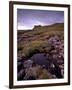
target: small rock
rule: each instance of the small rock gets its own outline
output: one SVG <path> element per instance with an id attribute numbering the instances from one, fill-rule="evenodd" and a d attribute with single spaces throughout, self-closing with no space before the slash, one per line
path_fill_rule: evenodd
<path id="1" fill-rule="evenodd" d="M 51 67 L 51 68 L 55 68 L 55 66 L 52 62 Z"/>
<path id="2" fill-rule="evenodd" d="M 32 67 L 33 61 L 32 60 L 28 60 L 24 62 L 24 67 L 27 68 Z"/>

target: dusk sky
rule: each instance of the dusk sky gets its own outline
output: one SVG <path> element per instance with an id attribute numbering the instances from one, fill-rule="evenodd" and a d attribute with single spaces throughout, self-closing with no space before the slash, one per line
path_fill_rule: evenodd
<path id="1" fill-rule="evenodd" d="M 17 9 L 17 28 L 21 30 L 24 29 L 31 29 L 35 26 L 33 25 L 40 25 L 45 26 L 43 25 L 48 25 L 56 23 L 63 23 L 64 21 L 64 12 L 62 11 L 57 11 L 43 10 L 39 10 L 25 9 Z"/>

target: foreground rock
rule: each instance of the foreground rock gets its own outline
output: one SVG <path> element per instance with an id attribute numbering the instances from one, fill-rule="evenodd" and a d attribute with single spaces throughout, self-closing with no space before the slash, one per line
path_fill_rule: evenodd
<path id="1" fill-rule="evenodd" d="M 26 60 L 27 59 L 22 58 L 22 61 L 21 59 L 18 55 L 18 58 L 20 62 L 18 62 L 18 80 L 29 80 L 42 79 L 46 79 L 59 78 L 63 78 L 64 76 L 64 40 L 60 38 L 61 37 L 54 35 L 56 36 L 52 36 L 48 38 L 47 42 L 50 44 L 51 47 L 48 52 L 46 49 L 47 53 L 46 51 L 44 54 L 40 52 L 38 55 L 38 53 L 33 55 L 33 56 Z M 43 49 L 47 48 L 48 47 L 43 47 Z M 49 60 L 47 61 L 42 61 L 44 60 Z M 34 60 L 35 58 L 35 62 Z"/>

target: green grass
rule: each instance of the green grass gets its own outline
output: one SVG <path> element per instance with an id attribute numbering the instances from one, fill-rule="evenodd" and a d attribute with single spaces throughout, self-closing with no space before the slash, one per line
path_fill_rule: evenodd
<path id="1" fill-rule="evenodd" d="M 25 56 L 28 57 L 34 54 L 35 53 L 40 52 L 44 52 L 49 51 L 47 50 L 51 47 L 50 46 L 47 41 L 43 41 L 39 40 L 40 41 L 31 41 L 31 42 L 24 45 L 23 46 L 22 54 L 23 52 Z M 43 47 L 47 47 L 47 49 L 45 48 Z"/>

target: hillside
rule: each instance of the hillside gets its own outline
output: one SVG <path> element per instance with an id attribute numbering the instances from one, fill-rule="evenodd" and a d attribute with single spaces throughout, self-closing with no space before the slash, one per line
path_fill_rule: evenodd
<path id="1" fill-rule="evenodd" d="M 43 79 L 54 78 L 63 78 L 64 66 L 64 24 L 62 23 L 58 23 L 51 25 L 47 26 L 43 26 L 37 25 L 39 26 L 33 26 L 35 27 L 31 30 L 18 30 L 17 33 L 17 50 L 18 66 L 18 80 L 23 80 L 21 79 L 25 80 L 30 79 L 28 80 L 35 79 L 40 79 L 41 77 L 41 79 L 45 78 Z M 30 73 L 32 72 L 33 77 L 30 77 Z M 21 74 L 25 73 L 25 76 L 21 76 Z M 26 68 L 28 69 L 28 72 L 25 72 Z M 40 73 L 39 75 L 35 76 L 36 74 Z M 40 74 L 43 73 L 42 75 Z M 39 72 L 38 70 L 39 68 Z M 44 69 L 44 73 L 43 71 Z M 33 72 L 34 70 L 34 74 Z M 36 73 L 37 72 L 39 73 Z"/>
<path id="2" fill-rule="evenodd" d="M 62 23 L 57 23 L 52 25 L 46 26 L 39 26 L 41 25 L 37 26 L 33 26 L 35 27 L 31 30 L 18 30 L 18 43 L 20 41 L 21 44 L 21 40 L 23 44 L 25 42 L 26 44 L 28 40 L 28 42 L 32 40 L 38 40 L 36 39 L 41 40 L 45 40 L 52 35 L 58 35 L 62 37 L 63 37 L 64 29 L 64 24 Z"/>

